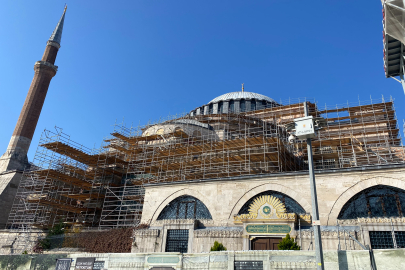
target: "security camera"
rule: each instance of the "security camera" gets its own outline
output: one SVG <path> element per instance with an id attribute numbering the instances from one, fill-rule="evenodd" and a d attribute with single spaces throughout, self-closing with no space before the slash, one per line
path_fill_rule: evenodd
<path id="1" fill-rule="evenodd" d="M 290 144 L 294 144 L 296 140 L 296 136 L 293 134 L 291 134 L 288 139 L 288 141 Z"/>

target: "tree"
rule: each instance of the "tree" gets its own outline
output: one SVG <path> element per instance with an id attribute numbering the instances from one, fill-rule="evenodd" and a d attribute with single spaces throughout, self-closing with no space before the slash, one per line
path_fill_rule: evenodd
<path id="1" fill-rule="evenodd" d="M 61 247 L 63 242 L 63 237 L 60 236 L 63 235 L 65 227 L 64 223 L 60 219 L 59 223 L 55 224 L 48 232 L 45 238 L 41 239 L 38 239 L 33 248 L 32 247 L 32 251 L 35 253 L 43 253 L 44 250 L 48 250 L 54 248 Z"/>
<path id="2" fill-rule="evenodd" d="M 211 247 L 210 251 L 225 251 L 227 250 L 226 247 L 223 246 L 223 244 L 216 241 L 215 241 L 213 246 Z"/>
<path id="3" fill-rule="evenodd" d="M 291 239 L 289 234 L 287 234 L 285 238 L 283 238 L 281 242 L 278 245 L 278 249 L 281 250 L 300 250 L 300 246 L 298 246 L 296 242 L 292 239 Z"/>

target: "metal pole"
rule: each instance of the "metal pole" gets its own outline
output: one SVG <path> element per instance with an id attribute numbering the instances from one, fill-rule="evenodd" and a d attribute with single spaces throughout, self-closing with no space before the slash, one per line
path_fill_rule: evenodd
<path id="1" fill-rule="evenodd" d="M 337 221 L 337 230 L 338 244 L 338 250 L 341 250 L 340 241 L 340 233 L 338 219 Z"/>
<path id="2" fill-rule="evenodd" d="M 395 235 L 395 232 L 393 224 L 391 217 L 390 219 L 392 231 L 392 236 L 394 248 L 396 249 L 398 248 Z"/>
<path id="3" fill-rule="evenodd" d="M 302 250 L 302 239 L 301 230 L 300 221 L 300 217 L 299 220 L 299 231 L 300 243 L 300 247 Z"/>
<path id="4" fill-rule="evenodd" d="M 344 234 L 343 238 L 344 236 L 345 250 L 347 250 L 347 246 L 346 237 L 346 230 L 345 229 Z"/>
<path id="5" fill-rule="evenodd" d="M 324 270 L 324 264 L 322 247 L 321 234 L 319 216 L 317 197 L 316 188 L 315 177 L 314 173 L 313 160 L 312 145 L 311 138 L 307 138 L 307 147 L 308 157 L 309 175 L 310 185 L 312 201 L 312 213 L 314 233 L 314 237 L 316 254 L 317 270 Z M 307 102 L 304 102 L 305 116 L 309 116 L 309 110 L 308 112 Z"/>
<path id="6" fill-rule="evenodd" d="M 403 49 L 403 45 L 401 42 L 400 53 L 400 81 L 402 85 L 404 92 L 405 94 L 405 88 L 404 71 L 404 62 Z"/>

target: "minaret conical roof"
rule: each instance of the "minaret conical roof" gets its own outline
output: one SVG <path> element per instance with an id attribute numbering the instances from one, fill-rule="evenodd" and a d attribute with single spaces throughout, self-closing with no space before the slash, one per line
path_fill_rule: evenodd
<path id="1" fill-rule="evenodd" d="M 64 22 L 67 6 L 66 6 L 62 15 L 60 19 L 51 36 L 50 37 L 49 41 L 52 41 L 58 43 L 60 46 L 62 34 Z"/>

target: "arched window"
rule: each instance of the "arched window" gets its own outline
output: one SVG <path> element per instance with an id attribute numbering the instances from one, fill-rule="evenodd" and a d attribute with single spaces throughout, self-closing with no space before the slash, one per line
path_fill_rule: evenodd
<path id="1" fill-rule="evenodd" d="M 256 109 L 256 101 L 257 100 L 253 99 L 251 101 L 251 109 L 250 107 L 251 111 L 257 110 Z"/>
<path id="2" fill-rule="evenodd" d="M 218 113 L 223 113 L 223 102 L 222 101 L 218 103 Z"/>
<path id="3" fill-rule="evenodd" d="M 233 112 L 231 113 L 235 112 L 234 100 L 230 100 L 232 101 L 229 101 L 229 112 Z"/>
<path id="4" fill-rule="evenodd" d="M 213 114 L 213 104 L 210 104 L 209 107 L 209 113 L 207 114 Z"/>
<path id="5" fill-rule="evenodd" d="M 261 109 L 265 109 L 267 106 L 267 101 L 263 100 L 261 106 L 262 106 Z"/>
<path id="6" fill-rule="evenodd" d="M 246 101 L 243 99 L 241 99 L 240 102 L 240 108 L 241 112 L 245 112 L 246 110 Z"/>
<path id="7" fill-rule="evenodd" d="M 209 211 L 205 205 L 199 200 L 191 196 L 185 195 L 179 197 L 175 199 L 165 206 L 165 207 L 159 215 L 157 220 L 170 219 L 213 219 Z"/>
<path id="8" fill-rule="evenodd" d="M 405 191 L 394 187 L 382 185 L 376 185 L 378 186 L 371 187 L 360 192 L 351 198 L 343 207 L 337 219 L 355 219 L 361 217 L 402 217 L 405 212 Z"/>
<path id="9" fill-rule="evenodd" d="M 274 191 L 265 191 L 253 197 L 243 205 L 238 214 L 238 215 L 243 214 L 248 214 L 249 212 L 249 208 L 252 202 L 258 197 L 265 195 L 270 195 L 279 199 L 284 204 L 286 208 L 286 212 L 289 213 L 303 214 L 307 213 L 305 211 L 295 200 L 288 196 L 282 193 Z"/>

